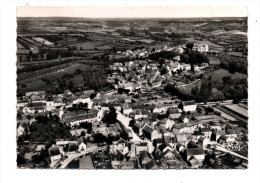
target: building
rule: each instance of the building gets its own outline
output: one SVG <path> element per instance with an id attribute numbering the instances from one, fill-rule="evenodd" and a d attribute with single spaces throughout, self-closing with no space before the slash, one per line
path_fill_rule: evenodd
<path id="1" fill-rule="evenodd" d="M 199 147 L 197 148 L 188 148 L 186 149 L 187 161 L 188 161 L 193 157 L 200 161 L 204 161 L 205 157 L 205 153 L 203 149 L 204 148 Z"/>
<path id="2" fill-rule="evenodd" d="M 202 53 L 207 52 L 209 52 L 209 46 L 206 44 L 199 44 L 197 48 L 197 51 Z"/>
<path id="3" fill-rule="evenodd" d="M 183 107 L 183 111 L 188 112 L 195 112 L 197 108 L 197 104 L 196 104 L 195 100 L 190 100 L 192 101 L 186 101 L 182 102 Z"/>

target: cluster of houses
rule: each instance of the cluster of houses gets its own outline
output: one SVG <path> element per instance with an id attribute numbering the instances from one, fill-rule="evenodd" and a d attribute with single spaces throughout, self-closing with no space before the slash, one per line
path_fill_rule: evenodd
<path id="1" fill-rule="evenodd" d="M 189 167 L 196 168 L 203 166 L 207 148 L 213 144 L 221 144 L 229 142 L 235 142 L 241 134 L 247 134 L 246 129 L 234 123 L 230 123 L 227 119 L 217 113 L 199 113 L 197 108 L 203 109 L 204 105 L 199 105 L 194 101 L 180 101 L 172 96 L 168 96 L 163 92 L 159 92 L 164 80 L 172 77 L 172 73 L 180 69 L 185 70 L 189 70 L 191 65 L 179 63 L 181 57 L 177 56 L 172 60 L 166 60 L 164 66 L 169 72 L 161 74 L 158 62 L 147 60 L 138 60 L 121 63 L 117 62 L 110 66 L 112 73 L 107 77 L 107 81 L 114 84 L 115 90 L 109 93 L 102 92 L 98 93 L 93 90 L 88 90 L 74 93 L 66 89 L 62 94 L 52 95 L 42 91 L 28 92 L 23 96 L 17 99 L 17 111 L 25 116 L 30 115 L 31 119 L 24 118 L 19 121 L 35 122 L 35 116 L 51 112 L 59 117 L 59 122 L 63 124 L 70 129 L 71 136 L 76 140 L 57 140 L 48 150 L 50 157 L 51 167 L 55 167 L 65 159 L 72 154 L 84 153 L 89 154 L 91 158 L 88 157 L 82 158 L 86 161 L 91 162 L 91 168 L 98 168 L 131 169 L 138 168 L 151 169 L 166 168 L 185 168 Z M 124 116 L 124 118 L 117 117 L 118 123 L 108 125 L 102 122 L 104 117 L 109 112 L 111 108 L 114 108 L 118 116 Z M 110 144 L 101 144 L 95 139 L 97 134 L 101 134 L 106 139 L 110 138 Z M 21 136 L 25 133 L 26 129 L 22 122 L 17 127 L 17 137 Z M 195 67 L 202 69 L 209 66 L 205 63 Z M 91 128 L 87 129 L 82 127 L 85 123 L 91 124 Z M 201 45 L 198 49 L 207 51 L 207 47 Z M 124 133 L 128 135 L 121 138 Z"/>

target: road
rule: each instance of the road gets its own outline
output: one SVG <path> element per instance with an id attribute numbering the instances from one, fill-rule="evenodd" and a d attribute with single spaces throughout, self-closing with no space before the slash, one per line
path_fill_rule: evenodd
<path id="1" fill-rule="evenodd" d="M 81 152 L 76 154 L 72 154 L 66 159 L 62 162 L 61 161 L 61 166 L 58 168 L 62 169 L 66 168 L 71 161 L 87 153 L 89 151 L 83 151 Z"/>
<path id="2" fill-rule="evenodd" d="M 220 151 L 228 153 L 232 155 L 240 158 L 248 161 L 248 158 L 239 154 L 234 152 L 222 147 L 221 146 L 217 144 L 215 149 Z"/>
<path id="3" fill-rule="evenodd" d="M 124 127 L 128 129 L 132 132 L 133 138 L 131 141 L 133 142 L 137 142 L 144 141 L 138 137 L 132 129 L 133 128 L 129 127 L 129 123 L 131 120 L 132 119 L 125 116 L 120 112 L 117 112 L 117 120 L 121 122 Z"/>
<path id="4" fill-rule="evenodd" d="M 183 87 L 191 85 L 201 80 L 199 79 L 196 80 L 190 83 L 186 84 L 184 84 L 176 86 L 177 87 Z"/>
<path id="5" fill-rule="evenodd" d="M 121 122 L 127 129 L 131 130 L 133 136 L 133 140 L 132 138 L 131 142 L 147 142 L 148 144 L 148 150 L 151 154 L 153 152 L 154 148 L 153 143 L 147 139 L 143 140 L 139 138 L 139 135 L 138 137 L 134 131 L 133 131 L 131 127 L 129 127 L 129 123 L 131 120 L 132 119 L 125 116 L 122 113 L 118 112 L 117 113 L 117 120 Z"/>

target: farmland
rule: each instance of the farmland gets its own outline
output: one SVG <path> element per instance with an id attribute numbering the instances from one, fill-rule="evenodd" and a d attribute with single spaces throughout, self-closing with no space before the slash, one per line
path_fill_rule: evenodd
<path id="1" fill-rule="evenodd" d="M 54 70 L 54 68 L 50 69 L 48 68 L 43 71 L 37 71 L 38 74 L 43 73 L 40 75 L 34 75 L 34 77 L 29 73 L 22 73 L 29 79 L 20 80 L 17 86 L 18 88 L 18 93 L 20 94 L 24 93 L 28 91 L 43 90 L 53 93 L 59 92 L 61 87 L 69 88 L 73 91 L 78 89 L 76 88 L 84 88 L 88 89 L 90 86 L 94 86 L 98 89 L 108 86 L 106 82 L 106 72 L 98 66 L 94 65 L 85 64 L 79 63 L 73 63 L 75 64 L 70 64 L 66 67 L 62 67 L 60 66 Z"/>

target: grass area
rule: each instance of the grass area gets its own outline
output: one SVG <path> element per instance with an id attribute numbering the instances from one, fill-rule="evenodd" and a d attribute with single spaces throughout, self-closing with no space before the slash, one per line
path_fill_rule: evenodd
<path id="1" fill-rule="evenodd" d="M 243 53 L 241 52 L 227 52 L 228 55 L 238 57 L 247 58 L 247 55 L 243 55 Z"/>
<path id="2" fill-rule="evenodd" d="M 224 69 L 217 69 L 219 70 L 212 71 L 205 73 L 204 72 L 204 77 L 208 77 L 211 76 L 213 81 L 214 79 L 215 81 L 217 80 L 221 82 L 222 82 L 222 78 L 225 76 L 229 76 L 233 79 L 240 78 L 238 79 L 247 78 L 247 75 L 242 73 L 237 73 L 237 72 L 233 74 L 228 72 L 228 70 Z"/>
<path id="3" fill-rule="evenodd" d="M 94 48 L 98 46 L 102 46 L 102 42 L 96 42 L 92 41 L 94 42 L 89 41 L 88 42 L 84 42 L 72 44 L 69 45 L 72 46 L 77 46 L 78 48 L 82 47 L 83 50 L 88 50 L 89 49 L 93 50 Z"/>
<path id="4" fill-rule="evenodd" d="M 34 142 L 45 142 L 56 139 L 67 139 L 72 137 L 69 131 L 70 130 L 67 130 L 63 124 L 59 122 L 55 122 L 54 120 L 46 120 L 48 121 L 40 122 L 36 122 L 32 124 L 32 129 L 29 135 L 29 141 Z"/>

